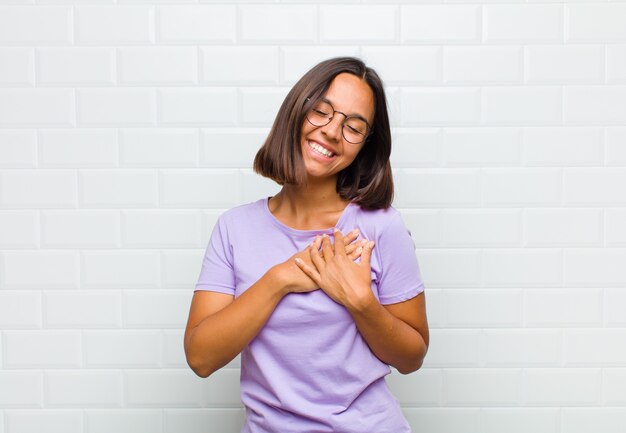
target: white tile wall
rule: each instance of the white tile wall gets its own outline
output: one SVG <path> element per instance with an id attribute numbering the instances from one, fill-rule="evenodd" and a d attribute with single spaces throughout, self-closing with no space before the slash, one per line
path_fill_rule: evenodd
<path id="1" fill-rule="evenodd" d="M 522 394 L 522 370 L 517 368 L 509 368 L 505 369 L 497 368 L 484 369 L 472 368 L 456 368 L 444 370 L 444 401 L 446 406 L 513 406 L 520 402 Z M 480 392 L 475 391 L 480 388 Z"/>
<path id="2" fill-rule="evenodd" d="M 524 378 L 526 394 L 526 404 L 532 405 L 589 406 L 597 405 L 600 400 L 601 370 L 592 368 L 584 369 L 576 369 L 572 368 L 560 370 L 538 368 L 536 369 L 526 369 Z"/>
<path id="3" fill-rule="evenodd" d="M 0 329 L 6 330 L 11 329 L 34 328 L 41 328 L 42 324 L 42 307 L 41 292 L 37 291 L 23 290 L 5 290 L 0 291 Z"/>
<path id="4" fill-rule="evenodd" d="M 179 5 L 175 6 L 158 6 L 156 19 L 157 35 L 158 41 L 162 43 L 188 43 L 233 42 L 236 34 L 236 8 L 232 6 L 216 6 Z"/>
<path id="5" fill-rule="evenodd" d="M 620 165 L 622 166 L 626 164 L 626 147 L 620 145 L 626 135 L 626 128 L 615 127 L 615 128 L 606 128 L 606 146 L 607 144 L 606 157 L 607 165 Z"/>
<path id="6" fill-rule="evenodd" d="M 96 2 L 0 1 L 0 433 L 238 433 L 244 416 L 239 397 L 239 358 L 205 381 L 194 376 L 185 362 L 182 339 L 190 302 L 205 245 L 218 215 L 225 209 L 275 193 L 279 186 L 252 173 L 251 164 L 286 93 L 305 71 L 322 59 L 342 55 L 359 55 L 378 71 L 387 86 L 393 131 L 394 202 L 411 231 L 425 283 L 431 345 L 422 370 L 407 376 L 394 372 L 386 378 L 416 433 L 623 433 L 626 420 L 626 104 L 626 2 L 605 0 L 417 1 L 168 1 L 109 0 Z"/>
<path id="7" fill-rule="evenodd" d="M 566 34 L 567 42 L 572 41 L 597 42 L 601 41 L 608 42 L 624 41 L 626 38 L 626 28 L 622 25 L 626 17 L 626 5 L 617 2 L 610 4 L 603 3 L 597 4 L 582 3 L 578 4 L 571 4 L 566 6 L 566 12 L 567 16 L 566 21 L 568 25 Z"/>
<path id="8" fill-rule="evenodd" d="M 149 129 L 135 128 L 133 129 L 125 129 L 120 131 L 120 164 L 125 167 L 164 167 L 168 166 L 177 167 L 186 166 L 198 166 L 199 144 L 199 134 L 197 130 L 180 128 L 164 129 Z"/>
<path id="9" fill-rule="evenodd" d="M 110 89 L 94 88 L 81 88 L 76 91 L 76 102 L 78 106 L 77 120 L 80 126 L 85 127 L 107 126 L 112 127 L 117 125 L 132 126 L 147 126 L 156 124 L 156 92 L 149 88 L 127 88 L 119 87 Z"/>
<path id="10" fill-rule="evenodd" d="M 128 249 L 123 251 L 108 250 L 104 251 L 84 251 L 81 258 L 82 266 L 81 271 L 82 285 L 86 288 L 151 288 L 158 287 L 159 261 L 159 255 L 157 251 L 149 251 Z"/>
<path id="11" fill-rule="evenodd" d="M 45 330 L 43 331 L 8 331 L 4 333 L 4 348 L 6 355 L 4 361 L 4 367 L 8 369 L 45 368 L 81 368 L 81 336 L 79 330 L 65 331 Z"/>
<path id="12" fill-rule="evenodd" d="M 617 407 L 597 408 L 586 407 L 584 408 L 564 408 L 562 411 L 562 420 L 561 424 L 563 433 L 582 433 L 591 429 L 609 433 L 618 433 L 626 422 L 626 411 L 622 408 Z"/>
<path id="13" fill-rule="evenodd" d="M 16 47 L 14 48 L 0 48 L 0 82 L 2 86 L 23 86 L 28 87 L 34 85 L 35 77 L 35 58 L 33 49 Z"/>
<path id="14" fill-rule="evenodd" d="M 607 81 L 614 83 L 626 83 L 626 45 L 610 45 L 606 47 L 607 77 Z"/>
<path id="15" fill-rule="evenodd" d="M 393 43 L 397 38 L 398 29 L 396 24 L 398 11 L 398 6 L 374 5 L 325 5 L 320 7 L 320 41 L 325 42 L 357 42 L 362 43 L 388 41 Z"/>
<path id="16" fill-rule="evenodd" d="M 121 291 L 109 289 L 103 290 L 89 289 L 91 290 L 46 290 L 43 296 L 43 320 L 45 328 L 67 329 L 82 328 L 121 328 L 122 316 Z M 39 321 L 42 316 L 39 312 Z M 38 311 L 42 311 L 40 306 Z"/>
<path id="17" fill-rule="evenodd" d="M 603 47 L 593 45 L 553 46 L 547 45 L 545 46 L 530 46 L 525 49 L 526 68 L 525 75 L 528 83 L 547 83 L 560 84 L 595 83 L 600 83 L 604 82 L 605 56 Z"/>
<path id="18" fill-rule="evenodd" d="M 3 253 L 4 267 L 0 280 L 3 288 L 28 289 L 79 288 L 79 272 L 80 264 L 78 251 L 46 250 L 33 250 L 31 251 L 8 251 Z"/>
<path id="19" fill-rule="evenodd" d="M 214 126 L 218 127 L 231 126 L 237 123 L 238 111 L 237 93 L 235 88 L 164 88 L 158 91 L 160 107 L 159 112 L 160 122 L 165 125 L 178 126 L 184 125 L 205 126 Z"/>
<path id="20" fill-rule="evenodd" d="M 164 409 L 164 433 L 176 433 L 184 431 L 190 433 L 208 433 L 239 432 L 243 425 L 243 409 L 225 408 L 217 409 Z"/>
<path id="21" fill-rule="evenodd" d="M 106 433 L 111 431 L 115 431 L 121 433 L 161 433 L 163 430 L 163 411 L 156 409 L 89 409 L 84 412 L 85 426 L 84 431 L 91 433 Z"/>
<path id="22" fill-rule="evenodd" d="M 238 12 L 240 40 L 245 43 L 308 43 L 315 42 L 318 37 L 318 6 L 305 4 L 291 5 L 274 5 L 270 8 L 266 5 L 242 4 L 239 8 Z"/>
<path id="23" fill-rule="evenodd" d="M 483 7 L 483 38 L 484 42 L 503 43 L 524 43 L 528 44 L 549 43 L 557 43 L 563 41 L 563 5 L 557 4 L 532 4 L 528 5 L 518 4 L 488 4 Z"/>
<path id="24" fill-rule="evenodd" d="M 34 168 L 37 163 L 37 136 L 35 131 L 5 129 L 0 131 L 0 168 L 18 168 L 22 167 L 29 168 Z"/>
<path id="25" fill-rule="evenodd" d="M 144 48 L 127 47 L 118 49 L 118 55 L 117 62 L 119 82 L 122 85 L 181 85 L 198 83 L 197 49 L 190 47 L 166 47 Z"/>
<path id="26" fill-rule="evenodd" d="M 434 433 L 478 433 L 482 431 L 480 418 L 481 410 L 478 408 L 457 408 L 448 407 L 444 408 L 408 408 L 403 410 L 414 431 L 423 431 L 427 430 Z"/>
<path id="27" fill-rule="evenodd" d="M 117 167 L 119 160 L 117 132 L 112 129 L 104 129 L 90 128 L 88 129 L 49 129 L 41 131 L 38 150 L 40 167 L 50 168 L 60 168 L 64 167 L 83 168 L 91 167 L 96 168 Z"/>
<path id="28" fill-rule="evenodd" d="M 0 212 L 0 245 L 4 248 L 37 248 L 39 245 L 39 216 L 36 210 L 5 210 Z"/>
<path id="29" fill-rule="evenodd" d="M 154 41 L 154 7 L 146 6 L 125 5 L 116 7 L 90 5 L 74 7 L 75 37 L 77 42 L 81 44 L 124 44 L 149 43 Z"/>
<path id="30" fill-rule="evenodd" d="M 48 6 L 42 5 L 34 6 L 2 5 L 0 9 L 0 42 L 4 44 L 21 44 L 53 45 L 61 43 L 69 43 L 73 41 L 72 8 L 68 6 Z"/>
<path id="31" fill-rule="evenodd" d="M 115 49 L 110 47 L 72 47 L 68 48 L 62 47 L 37 48 L 37 74 L 38 84 L 48 86 L 69 86 L 73 84 L 90 85 L 115 85 Z"/>
<path id="32" fill-rule="evenodd" d="M 43 88 L 39 89 L 15 88 L 0 89 L 0 123 L 4 126 L 27 127 L 39 127 L 48 126 L 52 127 L 75 126 L 75 101 L 74 90 L 68 88 L 64 89 Z"/>
<path id="33" fill-rule="evenodd" d="M 81 410 L 71 409 L 46 409 L 34 410 L 12 409 L 5 412 L 7 431 L 22 432 L 44 431 L 52 433 L 79 433 L 83 431 L 83 414 Z"/>
<path id="34" fill-rule="evenodd" d="M 402 5 L 400 12 L 400 25 L 401 41 L 409 43 L 432 43 L 449 44 L 479 42 L 480 36 L 481 6 L 475 5 Z"/>
<path id="35" fill-rule="evenodd" d="M 118 407 L 122 405 L 123 393 L 123 383 L 122 372 L 117 370 L 69 370 L 53 371 L 45 371 L 45 407 Z"/>
<path id="36" fill-rule="evenodd" d="M 559 409 L 549 408 L 486 408 L 481 411 L 482 431 L 486 433 L 493 433 L 505 431 L 512 433 L 521 433 L 530 431 L 538 433 L 557 433 L 559 430 L 559 421 L 560 417 Z"/>

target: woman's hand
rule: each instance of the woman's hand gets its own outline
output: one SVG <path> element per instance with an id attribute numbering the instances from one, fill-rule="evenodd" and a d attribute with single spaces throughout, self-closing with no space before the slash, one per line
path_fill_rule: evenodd
<path id="1" fill-rule="evenodd" d="M 324 235 L 321 239 L 317 238 L 309 248 L 310 261 L 305 260 L 300 256 L 294 257 L 294 261 L 305 274 L 333 300 L 349 309 L 358 309 L 372 301 L 373 295 L 371 288 L 371 271 L 370 260 L 374 242 L 367 242 L 363 245 L 358 247 L 354 253 L 361 255 L 361 262 L 355 264 L 345 247 L 346 237 L 337 228 L 334 233 L 334 245 L 331 245 L 329 236 Z M 322 248 L 321 254 L 319 250 L 320 243 Z"/>
<path id="2" fill-rule="evenodd" d="M 278 277 L 283 283 L 288 293 L 295 292 L 301 293 L 313 291 L 321 287 L 306 274 L 302 272 L 296 263 L 296 259 L 301 260 L 309 266 L 313 265 L 310 253 L 310 249 L 315 246 L 320 237 L 318 236 L 311 244 L 301 251 L 293 255 L 289 259 L 275 267 L 275 271 L 278 273 Z M 359 234 L 358 228 L 343 237 L 342 242 L 347 260 L 353 261 L 360 257 L 365 241 L 364 240 L 354 243 Z M 317 244 L 316 250 L 320 247 Z"/>

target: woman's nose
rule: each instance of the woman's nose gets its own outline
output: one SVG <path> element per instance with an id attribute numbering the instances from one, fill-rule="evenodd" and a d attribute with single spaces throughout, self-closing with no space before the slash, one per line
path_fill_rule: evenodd
<path id="1" fill-rule="evenodd" d="M 337 141 L 341 140 L 343 124 L 343 119 L 340 114 L 341 113 L 336 113 L 328 124 L 322 127 L 322 132 L 329 137 Z"/>

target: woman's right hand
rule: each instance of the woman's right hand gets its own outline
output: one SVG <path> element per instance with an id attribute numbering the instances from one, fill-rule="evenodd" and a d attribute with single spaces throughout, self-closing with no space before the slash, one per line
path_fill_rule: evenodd
<path id="1" fill-rule="evenodd" d="M 296 265 L 294 259 L 299 258 L 311 266 L 313 266 L 309 252 L 310 244 L 305 249 L 293 255 L 284 262 L 277 265 L 273 269 L 285 289 L 286 293 L 303 293 L 313 291 L 320 287 Z M 344 243 L 346 246 L 346 254 L 353 261 L 360 257 L 363 247 L 368 240 L 363 239 L 354 243 L 360 233 L 357 228 L 344 237 Z M 321 245 L 321 236 L 317 236 L 312 243 L 315 248 L 319 249 Z"/>

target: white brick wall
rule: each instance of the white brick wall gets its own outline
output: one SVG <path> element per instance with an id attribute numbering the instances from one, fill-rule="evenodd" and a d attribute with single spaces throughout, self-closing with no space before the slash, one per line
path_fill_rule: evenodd
<path id="1" fill-rule="evenodd" d="M 217 216 L 225 209 L 277 192 L 278 186 L 251 173 L 251 164 L 287 91 L 305 71 L 320 60 L 339 55 L 358 55 L 376 69 L 387 85 L 394 140 L 392 160 L 396 185 L 395 203 L 412 233 L 425 282 L 431 345 L 423 369 L 406 377 L 394 372 L 387 379 L 415 432 L 444 433 L 624 433 L 626 424 L 626 96 L 626 2 L 619 0 L 522 1 L 350 0 L 217 2 L 209 0 L 169 1 L 8 1 L 0 3 L 0 433 L 238 433 L 244 418 L 238 394 L 239 358 L 207 380 L 196 378 L 186 365 L 182 348 L 183 330 L 202 255 Z"/>

